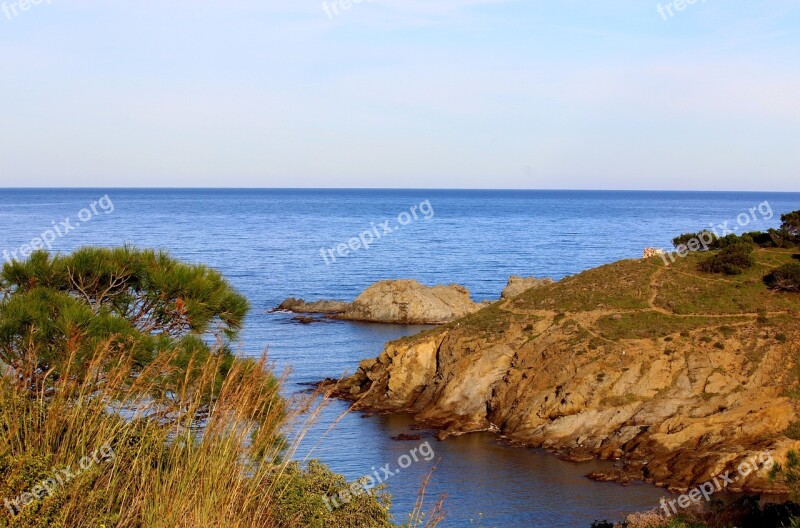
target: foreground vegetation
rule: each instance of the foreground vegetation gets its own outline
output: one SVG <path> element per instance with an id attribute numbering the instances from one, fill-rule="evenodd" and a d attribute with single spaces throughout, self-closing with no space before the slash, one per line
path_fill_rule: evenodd
<path id="1" fill-rule="evenodd" d="M 26 262 L 6 264 L 0 276 L 0 445 L 0 527 L 17 528 L 52 527 L 166 527 L 390 527 L 389 498 L 382 492 L 358 495 L 338 510 L 327 510 L 322 497 L 350 485 L 317 461 L 306 464 L 291 461 L 300 440 L 317 410 L 314 396 L 286 402 L 280 395 L 281 384 L 264 360 L 238 359 L 230 350 L 247 311 L 247 302 L 213 269 L 179 263 L 165 254 L 128 248 L 108 249 L 87 248 L 66 256 L 53 257 L 39 251 Z M 441 516 L 437 510 L 425 520 L 419 506 L 409 520 L 409 526 L 434 526 Z"/>
<path id="2" fill-rule="evenodd" d="M 795 528 L 800 525 L 797 520 L 800 513 L 800 505 L 792 502 L 778 503 L 768 500 L 762 501 L 760 497 L 752 495 L 726 500 L 712 499 L 710 503 L 703 505 L 695 505 L 679 515 L 667 517 L 659 510 L 631 515 L 622 523 L 613 523 L 606 521 L 599 521 L 592 524 L 592 528 Z"/>

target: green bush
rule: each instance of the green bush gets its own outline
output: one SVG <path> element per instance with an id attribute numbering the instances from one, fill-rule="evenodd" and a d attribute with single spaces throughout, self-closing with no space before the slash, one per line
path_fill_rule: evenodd
<path id="1" fill-rule="evenodd" d="M 390 501 L 382 486 L 368 494 L 362 491 L 359 495 L 352 494 L 349 502 L 337 501 L 330 498 L 328 506 L 323 499 L 353 488 L 360 490 L 364 489 L 361 484 L 348 482 L 343 476 L 334 473 L 321 463 L 311 460 L 305 470 L 296 461 L 287 465 L 276 483 L 278 488 L 282 490 L 274 506 L 273 518 L 278 526 L 301 526 L 311 528 L 337 528 L 356 527 L 389 528 L 396 526 L 390 522 Z"/>
<path id="2" fill-rule="evenodd" d="M 745 241 L 741 241 L 727 246 L 714 255 L 702 261 L 699 265 L 699 270 L 709 273 L 723 273 L 727 275 L 738 275 L 755 264 L 755 260 L 752 254 L 754 249 L 754 244 Z"/>
<path id="3" fill-rule="evenodd" d="M 698 239 L 701 233 L 684 233 L 673 239 L 672 242 L 674 247 L 677 248 L 682 245 L 687 245 L 691 239 Z"/>
<path id="4" fill-rule="evenodd" d="M 796 244 L 800 239 L 800 209 L 781 216 L 782 225 L 781 226 L 781 230 L 789 236 L 794 238 Z"/>
<path id="5" fill-rule="evenodd" d="M 761 232 L 757 231 L 745 233 L 741 237 L 748 237 L 756 245 L 763 248 L 772 247 L 777 246 L 776 242 L 776 238 L 773 236 L 773 232 L 778 233 L 778 230 L 771 229 L 766 232 Z"/>
<path id="6" fill-rule="evenodd" d="M 705 249 L 702 242 L 706 242 L 708 250 L 723 249 L 730 246 L 743 243 L 755 245 L 761 247 L 792 247 L 800 245 L 800 209 L 781 216 L 782 226 L 778 229 L 770 228 L 766 232 L 758 231 L 749 232 L 738 235 L 732 233 L 720 238 L 710 231 L 704 230 L 697 233 L 685 233 L 680 235 L 672 240 L 674 247 L 688 246 L 690 241 L 695 239 L 701 242 L 701 247 Z"/>
<path id="7" fill-rule="evenodd" d="M 754 242 L 751 234 L 746 234 L 739 236 L 735 234 L 730 234 L 716 240 L 712 246 L 713 249 L 722 249 L 738 244 L 753 244 Z"/>
<path id="8" fill-rule="evenodd" d="M 780 229 L 768 229 L 767 236 L 771 239 L 772 245 L 779 247 L 788 248 L 794 247 L 800 245 L 800 210 L 781 215 L 782 224 Z"/>
<path id="9" fill-rule="evenodd" d="M 765 277 L 765 283 L 773 289 L 785 291 L 800 292 L 800 263 L 793 262 L 781 266 Z"/>

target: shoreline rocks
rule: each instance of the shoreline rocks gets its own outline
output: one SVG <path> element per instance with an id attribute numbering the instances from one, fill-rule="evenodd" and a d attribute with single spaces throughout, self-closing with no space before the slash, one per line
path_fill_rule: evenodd
<path id="1" fill-rule="evenodd" d="M 470 298 L 470 292 L 459 284 L 427 286 L 415 280 L 400 280 L 381 281 L 372 285 L 365 290 L 352 302 L 332 300 L 321 300 L 308 302 L 303 299 L 288 298 L 270 312 L 284 311 L 304 315 L 312 314 L 321 315 L 333 319 L 362 322 L 415 325 L 439 325 L 448 323 L 474 313 L 491 304 L 495 301 L 484 301 L 477 303 Z M 512 276 L 502 294 L 503 299 L 517 296 L 530 288 L 551 284 L 553 279 Z M 294 319 L 305 323 L 306 319 Z"/>

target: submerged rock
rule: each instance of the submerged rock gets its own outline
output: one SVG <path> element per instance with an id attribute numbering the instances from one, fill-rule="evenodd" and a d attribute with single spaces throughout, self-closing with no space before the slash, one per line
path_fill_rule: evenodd
<path id="1" fill-rule="evenodd" d="M 421 440 L 422 436 L 419 434 L 410 434 L 402 433 L 391 438 L 396 441 L 416 441 Z"/>
<path id="2" fill-rule="evenodd" d="M 317 318 L 303 315 L 299 315 L 292 318 L 292 321 L 297 322 L 304 325 L 311 324 L 317 322 L 321 322 L 324 320 Z"/>

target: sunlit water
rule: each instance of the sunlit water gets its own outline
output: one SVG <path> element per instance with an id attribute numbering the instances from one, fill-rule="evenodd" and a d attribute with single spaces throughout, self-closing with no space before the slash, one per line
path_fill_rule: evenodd
<path id="1" fill-rule="evenodd" d="M 167 249 L 176 257 L 217 267 L 251 300 L 253 309 L 242 337 L 241 353 L 255 355 L 267 350 L 279 369 L 292 368 L 287 392 L 305 390 L 305 384 L 353 371 L 360 360 L 378 355 L 386 341 L 415 332 L 420 328 L 335 322 L 300 326 L 287 315 L 266 313 L 287 296 L 351 300 L 368 285 L 381 279 L 414 278 L 429 284 L 458 283 L 468 287 L 476 300 L 497 298 L 510 274 L 560 277 L 622 258 L 638 258 L 646 246 L 667 247 L 673 235 L 726 222 L 740 231 L 779 226 L 779 214 L 800 208 L 799 194 L 735 193 L 376 191 L 152 191 L 112 190 L 0 191 L 0 250 L 14 251 L 68 216 L 77 227 L 53 243 L 53 250 L 67 251 L 82 245 L 117 245 L 125 243 Z M 331 421 L 348 407 L 343 402 L 331 402 L 297 456 L 311 455 L 353 480 L 389 463 L 396 470 L 398 459 L 427 440 L 435 456 L 417 461 L 385 481 L 393 497 L 395 519 L 402 522 L 413 506 L 420 483 L 435 462 L 438 468 L 427 494 L 432 499 L 446 492 L 447 526 L 524 527 L 588 527 L 594 519 L 619 519 L 624 513 L 656 507 L 663 491 L 642 484 L 626 487 L 589 481 L 585 475 L 607 463 L 568 464 L 538 450 L 506 448 L 488 434 L 471 435 L 439 442 L 427 431 L 420 441 L 396 442 L 390 437 L 411 431 L 408 417 L 347 415 L 327 433 Z M 328 265 L 319 253 L 374 227 L 383 235 L 367 250 L 360 249 Z M 99 204 L 79 221 L 79 212 L 107 193 L 114 207 L 108 215 Z M 737 215 L 761 204 L 746 228 L 738 226 Z M 426 221 L 418 205 L 428 199 L 434 215 Z M 400 227 L 397 216 L 409 210 L 409 224 Z M 389 219 L 390 234 L 377 226 Z M 417 205 L 415 221 L 409 209 Z"/>

